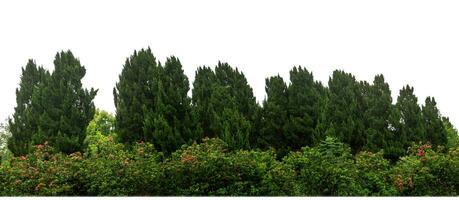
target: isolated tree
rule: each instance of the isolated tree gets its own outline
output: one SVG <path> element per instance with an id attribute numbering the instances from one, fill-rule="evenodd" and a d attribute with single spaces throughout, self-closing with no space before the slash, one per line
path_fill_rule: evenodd
<path id="1" fill-rule="evenodd" d="M 33 60 L 29 60 L 26 66 L 22 68 L 22 73 L 19 87 L 16 91 L 16 101 L 17 105 L 11 119 L 9 119 L 8 124 L 11 133 L 11 137 L 8 141 L 8 148 L 17 156 L 27 154 L 30 150 L 32 135 L 38 133 L 37 116 L 38 113 L 31 112 L 32 98 L 33 93 L 51 76 L 48 71 L 41 67 L 37 67 Z"/>
<path id="2" fill-rule="evenodd" d="M 447 144 L 447 133 L 445 128 L 443 124 L 443 122 L 436 104 L 435 98 L 431 97 L 427 97 L 424 106 L 422 106 L 422 110 L 423 122 L 425 129 L 426 136 L 426 140 L 430 142 L 434 147 L 441 145 L 443 146 Z"/>
<path id="3" fill-rule="evenodd" d="M 369 91 L 365 94 L 365 100 L 367 108 L 363 118 L 368 122 L 366 130 L 367 138 L 367 149 L 376 152 L 386 147 L 387 144 L 386 141 L 389 140 L 389 118 L 391 113 L 392 105 L 392 101 L 391 92 L 388 83 L 385 82 L 383 75 L 377 75 L 374 79 L 373 84 L 369 87 Z"/>
<path id="4" fill-rule="evenodd" d="M 33 95 L 32 99 L 31 112 L 40 114 L 36 119 L 38 122 L 38 132 L 32 138 L 33 144 L 47 142 L 56 149 L 65 153 L 69 153 L 82 150 L 83 143 L 85 136 L 85 131 L 89 121 L 93 119 L 95 108 L 93 100 L 98 91 L 91 88 L 90 91 L 83 89 L 81 81 L 86 72 L 85 68 L 81 65 L 79 60 L 69 51 L 57 53 L 54 62 L 55 68 L 49 80 L 42 84 Z"/>
<path id="5" fill-rule="evenodd" d="M 150 112 L 154 106 L 154 91 L 150 90 L 155 87 L 155 83 L 152 79 L 158 68 L 156 60 L 149 47 L 148 49 L 142 49 L 139 51 L 134 51 L 133 55 L 127 58 L 122 71 L 119 77 L 119 81 L 114 89 L 114 101 L 116 109 L 116 121 L 115 125 L 117 133 L 121 142 L 126 143 L 131 143 L 145 140 L 144 135 L 144 126 L 145 112 Z"/>

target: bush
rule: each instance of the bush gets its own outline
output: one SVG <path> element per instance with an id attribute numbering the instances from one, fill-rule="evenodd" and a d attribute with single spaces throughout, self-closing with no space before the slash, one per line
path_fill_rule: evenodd
<path id="1" fill-rule="evenodd" d="M 266 152 L 241 150 L 234 152 L 230 152 L 226 143 L 219 139 L 204 139 L 204 143 L 200 144 L 195 144 L 181 149 L 173 154 L 171 159 L 166 161 L 163 165 L 164 176 L 162 179 L 166 181 L 163 185 L 163 189 L 164 195 L 192 195 L 205 196 L 209 195 L 238 196 L 271 195 L 293 195 L 293 183 L 294 171 L 288 169 L 280 162 L 275 160 L 275 155 L 273 151 Z"/>
<path id="2" fill-rule="evenodd" d="M 87 154 L 80 171 L 80 180 L 87 195 L 96 196 L 115 196 L 138 195 L 159 195 L 158 184 L 161 180 L 159 178 L 159 164 L 160 154 L 156 153 L 152 145 L 150 144 L 139 143 L 131 150 L 127 151 L 122 144 L 116 143 L 109 136 L 106 140 L 99 140 L 97 151 L 91 151 L 91 154 Z"/>
<path id="3" fill-rule="evenodd" d="M 427 196 L 442 195 L 456 195 L 456 191 L 450 181 L 444 181 L 447 180 L 451 180 L 451 175 L 448 171 L 450 163 L 447 157 L 443 154 L 435 152 L 430 145 L 414 145 L 409 148 L 409 155 L 401 158 L 399 162 L 393 167 L 392 179 L 394 183 L 401 195 L 416 196 L 422 196 L 429 195 Z"/>
<path id="4" fill-rule="evenodd" d="M 335 138 L 327 137 L 325 141 L 323 141 L 317 148 L 304 147 L 301 152 L 291 152 L 284 160 L 286 164 L 291 166 L 295 170 L 297 175 L 296 179 L 298 186 L 300 189 L 300 195 L 313 196 L 350 196 L 367 195 L 368 191 L 363 189 L 357 180 L 359 176 L 358 171 L 355 165 L 350 152 L 350 148 L 339 142 Z"/>
<path id="5" fill-rule="evenodd" d="M 377 196 L 391 196 L 398 195 L 396 188 L 392 183 L 390 177 L 390 162 L 384 158 L 383 152 L 374 153 L 370 152 L 362 151 L 355 156 L 356 168 L 358 170 L 359 184 L 364 188 L 366 195 Z"/>
<path id="6" fill-rule="evenodd" d="M 13 157 L 10 162 L 6 162 L 1 165 L 0 184 L 0 194 L 3 196 L 28 196 L 32 195 L 37 196 L 78 195 L 78 184 L 75 177 L 78 164 L 81 160 L 81 154 L 77 153 L 66 156 L 60 153 L 53 154 L 54 150 L 45 143 L 44 145 L 36 145 L 35 150 L 33 153 L 26 156 L 17 157 Z"/>

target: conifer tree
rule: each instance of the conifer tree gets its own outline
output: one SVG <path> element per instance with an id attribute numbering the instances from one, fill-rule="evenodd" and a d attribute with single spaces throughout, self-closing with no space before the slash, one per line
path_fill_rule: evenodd
<path id="1" fill-rule="evenodd" d="M 337 70 L 334 71 L 332 76 L 329 80 L 329 94 L 327 106 L 325 111 L 327 120 L 328 129 L 326 134 L 336 137 L 345 143 L 349 144 L 353 151 L 353 152 L 357 152 L 366 144 L 365 127 L 363 117 L 364 110 L 361 110 L 360 101 L 362 93 L 359 87 L 359 83 L 357 82 L 352 74 Z"/>
<path id="2" fill-rule="evenodd" d="M 284 127 L 288 120 L 288 114 L 287 110 L 288 102 L 287 90 L 287 86 L 282 77 L 278 75 L 266 79 L 265 89 L 267 97 L 263 102 L 262 115 L 262 122 L 260 138 L 258 140 L 259 145 L 263 147 L 269 147 L 271 146 L 277 149 L 281 148 L 286 147 L 287 142 L 285 136 L 285 132 Z"/>
<path id="3" fill-rule="evenodd" d="M 285 126 L 285 136 L 288 141 L 288 146 L 294 149 L 298 149 L 304 146 L 313 144 L 316 140 L 315 131 L 318 121 L 320 108 L 319 107 L 321 98 L 319 85 L 315 82 L 312 73 L 301 67 L 294 67 L 290 72 L 290 84 L 287 92 L 288 100 L 287 109 L 289 118 Z"/>
<path id="4" fill-rule="evenodd" d="M 247 124 L 242 121 L 247 121 L 248 125 L 243 125 L 243 127 L 249 127 L 249 137 L 247 142 L 238 142 L 246 144 L 252 142 L 251 135 L 256 131 L 253 127 L 256 120 L 257 106 L 252 90 L 243 74 L 236 69 L 231 68 L 228 64 L 219 62 L 214 71 L 207 67 L 199 68 L 196 74 L 192 96 L 193 104 L 195 111 L 196 117 L 201 127 L 204 132 L 204 136 L 211 137 L 217 136 L 221 137 L 225 130 L 225 124 L 234 125 L 231 123 L 225 123 L 223 115 L 224 111 L 229 115 L 235 115 L 230 118 L 235 120 L 234 124 Z M 248 138 L 234 135 L 232 137 L 226 136 L 224 138 Z M 226 128 L 227 132 L 236 129 L 232 128 Z M 246 134 L 243 130 L 241 134 Z M 231 134 L 240 134 L 237 132 Z"/>
<path id="5" fill-rule="evenodd" d="M 151 142 L 156 145 L 164 152 L 169 153 L 175 150 L 185 143 L 198 139 L 197 134 L 199 133 L 191 114 L 190 99 L 187 95 L 189 88 L 188 78 L 184 74 L 180 61 L 175 57 L 169 57 L 166 62 L 164 68 L 160 64 L 151 77 L 152 85 L 157 87 L 150 88 L 151 96 L 155 96 L 154 107 L 150 109 L 146 109 L 144 124 L 144 133 L 147 141 Z"/>
<path id="6" fill-rule="evenodd" d="M 85 68 L 81 65 L 79 60 L 69 51 L 57 53 L 54 62 L 55 68 L 49 80 L 44 84 L 33 94 L 32 101 L 32 113 L 39 113 L 38 122 L 38 133 L 32 136 L 32 140 L 34 144 L 41 143 L 48 141 L 50 145 L 56 149 L 65 153 L 69 153 L 82 150 L 83 142 L 85 138 L 85 131 L 95 112 L 95 108 L 93 100 L 98 91 L 93 89 L 89 91 L 82 88 L 81 80 L 84 76 L 86 72 Z"/>
<path id="7" fill-rule="evenodd" d="M 425 141 L 426 136 L 425 134 L 425 130 L 422 118 L 421 108 L 419 106 L 417 102 L 417 98 L 414 94 L 414 88 L 407 85 L 400 90 L 400 93 L 397 99 L 396 108 L 399 113 L 400 117 L 400 126 L 399 130 L 402 132 L 399 134 L 406 138 L 406 142 L 404 145 L 406 149 L 412 142 L 418 142 Z"/>
<path id="8" fill-rule="evenodd" d="M 373 84 L 369 87 L 369 91 L 365 96 L 367 107 L 364 117 L 368 123 L 366 131 L 367 137 L 367 149 L 376 152 L 386 147 L 386 141 L 389 140 L 389 118 L 391 113 L 392 105 L 392 101 L 391 92 L 389 86 L 385 81 L 383 75 L 377 75 L 374 79 Z"/>
<path id="9" fill-rule="evenodd" d="M 426 140 L 430 142 L 434 147 L 438 147 L 436 146 L 441 145 L 443 146 L 447 144 L 447 133 L 445 128 L 443 124 L 443 122 L 436 104 L 435 98 L 431 97 L 427 97 L 425 101 L 425 105 L 422 108 L 422 110 L 423 122 L 425 126 Z"/>
<path id="10" fill-rule="evenodd" d="M 26 66 L 22 68 L 22 73 L 19 87 L 16 91 L 16 100 L 17 106 L 15 107 L 15 111 L 11 119 L 8 120 L 8 125 L 11 133 L 11 137 L 8 141 L 8 147 L 15 156 L 27 154 L 30 150 L 32 135 L 38 133 L 37 120 L 37 113 L 32 113 L 30 108 L 32 99 L 33 92 L 50 77 L 49 72 L 41 67 L 37 67 L 33 60 L 29 60 Z"/>
<path id="11" fill-rule="evenodd" d="M 119 77 L 119 81 L 114 89 L 114 101 L 116 109 L 116 118 L 115 127 L 120 140 L 124 143 L 130 143 L 145 140 L 144 135 L 144 127 L 145 113 L 151 111 L 154 106 L 154 92 L 150 89 L 156 87 L 152 77 L 154 77 L 157 70 L 157 64 L 156 59 L 153 55 L 150 48 L 146 49 L 141 49 L 139 52 L 135 51 L 133 55 L 126 59 L 122 72 Z"/>
<path id="12" fill-rule="evenodd" d="M 211 103 L 211 97 L 213 92 L 213 88 L 216 83 L 216 77 L 214 73 L 211 68 L 207 67 L 199 67 L 196 72 L 194 83 L 193 81 L 192 97 L 193 115 L 203 133 L 203 137 L 214 137 L 216 133 L 214 133 L 211 129 L 213 114 L 213 107 Z"/>

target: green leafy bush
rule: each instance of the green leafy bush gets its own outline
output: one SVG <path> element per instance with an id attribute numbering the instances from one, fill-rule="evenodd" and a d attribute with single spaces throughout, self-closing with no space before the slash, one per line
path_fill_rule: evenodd
<path id="1" fill-rule="evenodd" d="M 111 137 L 108 137 L 107 140 L 99 140 L 96 152 L 92 151 L 83 161 L 80 172 L 80 181 L 88 195 L 95 196 L 97 195 L 102 196 L 147 195 L 159 195 L 157 184 L 161 181 L 159 178 L 159 163 L 160 155 L 154 151 L 152 144 L 139 143 L 131 150 L 125 150 L 123 144 L 115 143 Z"/>
<path id="2" fill-rule="evenodd" d="M 78 169 L 78 163 L 82 159 L 81 154 L 75 153 L 68 156 L 60 153 L 54 153 L 54 150 L 45 143 L 44 145 L 36 145 L 33 153 L 26 156 L 14 157 L 8 162 L 4 162 L 0 167 L 0 194 L 3 195 L 13 196 L 34 195 L 54 196 L 59 195 L 78 195 L 78 184 L 75 176 Z"/>
<path id="3" fill-rule="evenodd" d="M 303 148 L 301 152 L 291 152 L 284 160 L 286 164 L 292 166 L 295 170 L 297 174 L 296 178 L 298 186 L 300 189 L 300 195 L 315 196 L 345 196 L 368 195 L 368 191 L 363 188 L 358 181 L 359 174 L 353 160 L 350 148 L 339 142 L 335 138 L 327 137 L 318 147 L 314 148 L 307 147 Z"/>
<path id="4" fill-rule="evenodd" d="M 280 162 L 275 160 L 275 155 L 273 151 L 264 152 L 241 150 L 233 152 L 229 151 L 228 145 L 219 139 L 205 139 L 203 144 L 195 144 L 181 149 L 173 154 L 171 159 L 166 161 L 163 165 L 163 180 L 166 181 L 163 185 L 163 189 L 164 195 L 196 195 L 200 196 L 209 195 L 240 196 L 267 195 L 293 195 L 294 171 L 287 168 Z"/>

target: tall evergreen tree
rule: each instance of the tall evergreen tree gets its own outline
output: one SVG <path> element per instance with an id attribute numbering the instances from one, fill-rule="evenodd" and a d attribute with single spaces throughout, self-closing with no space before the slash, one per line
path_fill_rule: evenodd
<path id="1" fill-rule="evenodd" d="M 443 122 L 436 104 L 435 98 L 431 97 L 427 97 L 425 101 L 425 105 L 422 108 L 422 110 L 423 122 L 425 126 L 426 140 L 430 142 L 434 147 L 438 147 L 436 146 L 441 145 L 443 146 L 447 144 L 447 133 L 445 128 L 443 124 Z"/>
<path id="2" fill-rule="evenodd" d="M 82 88 L 81 80 L 84 76 L 86 72 L 85 68 L 81 65 L 79 60 L 69 51 L 57 53 L 54 62 L 55 68 L 49 80 L 38 89 L 36 93 L 35 90 L 32 97 L 32 113 L 39 113 L 38 122 L 38 133 L 32 136 L 32 140 L 34 144 L 41 143 L 48 140 L 50 145 L 65 153 L 69 153 L 82 150 L 83 143 L 85 136 L 85 131 L 95 112 L 95 108 L 93 100 L 98 91 L 93 89 L 89 91 Z"/>
<path id="3" fill-rule="evenodd" d="M 249 129 L 249 144 L 251 140 L 251 136 L 255 130 L 253 125 L 256 120 L 256 115 L 258 106 L 253 95 L 252 89 L 248 84 L 244 75 L 236 69 L 231 68 L 229 64 L 219 62 L 214 72 L 209 68 L 199 68 L 196 74 L 192 96 L 193 104 L 196 116 L 205 135 L 209 137 L 218 136 L 222 137 L 222 135 L 225 131 L 225 124 L 232 125 L 232 123 L 224 123 L 225 120 L 223 116 L 224 111 L 232 115 L 231 119 L 238 119 L 233 123 L 237 124 L 241 121 L 247 121 Z M 233 136 L 232 138 L 247 138 L 245 137 Z M 226 130 L 235 130 L 232 128 L 226 128 Z M 231 134 L 239 134 L 237 132 Z M 247 124 L 245 122 L 241 124 Z M 245 141 L 241 143 L 247 143 Z M 246 134 L 245 132 L 241 134 Z"/>
<path id="4" fill-rule="evenodd" d="M 285 136 L 285 132 L 284 127 L 288 120 L 288 114 L 287 110 L 288 102 L 287 90 L 287 86 L 282 77 L 278 75 L 266 79 L 265 91 L 267 96 L 263 103 L 261 124 L 262 124 L 260 132 L 261 132 L 257 142 L 260 146 L 265 147 L 269 147 L 271 146 L 277 149 L 284 148 L 287 143 Z"/>
<path id="5" fill-rule="evenodd" d="M 122 72 L 119 77 L 119 81 L 114 89 L 114 101 L 116 109 L 116 119 L 115 126 L 121 142 L 126 143 L 130 143 L 138 141 L 144 141 L 144 121 L 146 112 L 152 112 L 155 102 L 154 91 L 150 91 L 154 88 L 157 87 L 152 79 L 154 77 L 158 67 L 157 65 L 156 59 L 153 55 L 150 48 L 140 50 L 139 52 L 135 51 L 133 55 L 126 59 Z"/>
<path id="6" fill-rule="evenodd" d="M 389 140 L 389 118 L 391 113 L 392 105 L 392 101 L 391 92 L 389 86 L 385 81 L 383 75 L 377 75 L 374 79 L 373 84 L 369 88 L 369 92 L 365 95 L 366 99 L 367 107 L 364 118 L 368 121 L 366 132 L 368 137 L 367 140 L 367 149 L 376 152 L 386 147 L 386 141 Z"/>
<path id="7" fill-rule="evenodd" d="M 407 85 L 400 90 L 400 93 L 397 99 L 396 108 L 399 113 L 400 117 L 400 127 L 399 129 L 406 139 L 406 143 L 404 144 L 405 148 L 411 145 L 411 142 L 416 142 L 425 141 L 426 136 L 425 134 L 425 130 L 422 118 L 421 108 L 419 106 L 417 102 L 417 98 L 414 94 L 414 88 Z"/>
<path id="8" fill-rule="evenodd" d="M 325 111 L 327 120 L 328 127 L 327 134 L 334 136 L 346 143 L 352 148 L 353 152 L 359 151 L 366 143 L 365 128 L 363 117 L 364 110 L 361 110 L 360 101 L 362 95 L 359 84 L 355 79 L 355 78 L 352 74 L 337 70 L 334 71 L 332 76 L 329 80 L 329 94 L 327 106 Z"/>
<path id="9" fill-rule="evenodd" d="M 288 100 L 287 107 L 289 119 L 285 126 L 285 136 L 288 141 L 288 146 L 294 149 L 298 149 L 307 145 L 311 145 L 316 141 L 315 130 L 319 116 L 321 95 L 318 87 L 321 87 L 314 80 L 313 75 L 304 68 L 300 67 L 294 67 L 290 72 L 290 84 L 287 92 Z"/>
<path id="10" fill-rule="evenodd" d="M 188 79 L 184 73 L 179 59 L 175 57 L 169 57 L 166 62 L 164 68 L 160 65 L 155 71 L 157 72 L 152 75 L 152 86 L 157 86 L 150 89 L 150 90 L 156 98 L 154 107 L 145 116 L 144 127 L 145 137 L 151 135 L 147 141 L 150 141 L 160 147 L 163 152 L 170 153 L 185 143 L 198 139 L 199 129 L 196 129 L 196 125 L 191 113 L 190 99 L 187 95 L 189 88 L 189 84 Z"/>
<path id="11" fill-rule="evenodd" d="M 37 113 L 30 112 L 32 96 L 34 91 L 50 77 L 50 75 L 48 71 L 41 67 L 37 67 L 35 62 L 33 60 L 29 60 L 26 66 L 22 68 L 22 73 L 19 87 L 16 91 L 16 100 L 17 106 L 15 107 L 15 111 L 11 119 L 8 120 L 8 124 L 12 135 L 8 142 L 8 147 L 15 156 L 27 154 L 29 152 L 31 143 L 32 135 L 38 132 L 37 121 Z"/>
<path id="12" fill-rule="evenodd" d="M 214 73 L 211 68 L 207 67 L 199 67 L 196 72 L 194 83 L 193 81 L 192 97 L 193 115 L 203 132 L 203 137 L 214 137 L 216 133 L 211 130 L 213 111 L 213 107 L 211 103 L 211 97 L 213 92 L 213 88 L 216 83 L 216 77 Z"/>

